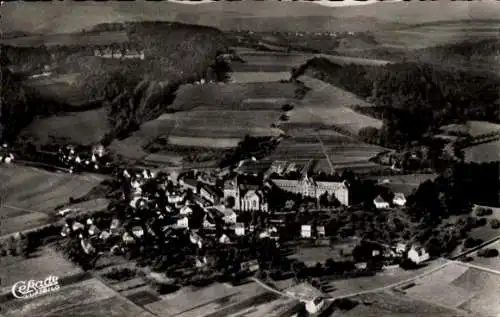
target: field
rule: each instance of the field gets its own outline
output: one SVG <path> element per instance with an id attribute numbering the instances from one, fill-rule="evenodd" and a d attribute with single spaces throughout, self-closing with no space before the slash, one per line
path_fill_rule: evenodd
<path id="1" fill-rule="evenodd" d="M 300 123 L 321 124 L 327 126 L 336 126 L 346 130 L 356 135 L 363 127 L 370 127 L 381 128 L 382 124 L 380 120 L 355 112 L 349 107 L 354 105 L 367 106 L 371 105 L 353 94 L 324 82 L 307 76 L 302 76 L 298 79 L 311 89 L 301 101 L 301 107 L 294 108 L 290 113 L 290 123 Z"/>
<path id="2" fill-rule="evenodd" d="M 332 164 L 337 169 L 349 168 L 359 170 L 376 168 L 378 165 L 369 161 L 370 158 L 385 150 L 380 147 L 363 143 L 352 138 L 327 129 L 317 130 L 311 128 L 310 126 L 305 128 L 293 127 L 293 125 L 286 125 L 282 128 L 291 136 L 281 141 L 269 158 L 273 160 L 286 160 L 296 162 L 306 162 L 313 159 L 317 161 L 313 169 L 317 171 L 331 172 L 325 153 L 327 153 Z M 323 145 L 320 143 L 320 137 Z"/>
<path id="3" fill-rule="evenodd" d="M 49 214 L 53 213 L 53 209 L 60 205 L 68 202 L 69 197 L 80 197 L 88 192 L 101 181 L 101 179 L 82 176 L 65 174 L 53 173 L 28 167 L 16 166 L 9 166 L 7 167 L 0 167 L 0 173 L 2 204 L 0 210 L 4 218 L 2 225 L 2 234 L 6 234 L 36 227 L 47 223 L 50 219 Z"/>
<path id="4" fill-rule="evenodd" d="M 237 83 L 244 83 L 265 82 L 278 82 L 282 80 L 288 80 L 290 77 L 290 72 L 264 72 L 256 70 L 257 71 L 240 71 L 231 73 L 230 82 Z"/>
<path id="5" fill-rule="evenodd" d="M 81 269 L 65 259 L 51 248 L 47 247 L 36 252 L 33 257 L 28 258 L 8 256 L 2 257 L 0 275 L 3 287 L 9 288 L 18 281 L 30 279 L 44 279 L 50 275 L 56 275 L 60 278 L 77 274 L 83 271 Z"/>
<path id="6" fill-rule="evenodd" d="M 125 157 L 143 157 L 148 153 L 136 154 L 143 151 L 138 149 L 159 137 L 166 137 L 170 143 L 177 145 L 194 146 L 204 146 L 217 148 L 234 147 L 245 135 L 262 136 L 276 136 L 282 132 L 278 129 L 270 126 L 278 122 L 281 114 L 281 107 L 295 97 L 296 86 L 288 83 L 254 83 L 236 84 L 216 84 L 194 85 L 186 85 L 181 87 L 171 108 L 178 112 L 164 114 L 154 120 L 144 123 L 139 130 L 123 141 L 117 141 L 113 143 L 112 147 Z"/>
<path id="7" fill-rule="evenodd" d="M 494 132 L 500 132 L 500 124 L 493 123 L 484 121 L 468 121 L 466 125 L 468 129 L 468 133 L 473 136 L 474 136 L 491 133 Z"/>
<path id="8" fill-rule="evenodd" d="M 217 283 L 200 289 L 183 288 L 173 295 L 166 296 L 163 300 L 150 304 L 146 306 L 149 310 L 156 314 L 166 317 L 177 316 L 182 317 L 219 316 L 216 312 L 222 310 L 227 307 L 242 301 L 265 293 L 266 290 L 254 283 L 246 284 L 240 286 L 234 287 L 224 284 Z M 220 314 L 221 317 L 230 314 Z"/>
<path id="9" fill-rule="evenodd" d="M 410 28 L 391 31 L 375 32 L 376 39 L 384 46 L 402 48 L 418 48 L 455 43 L 466 40 L 477 40 L 489 38 L 497 38 L 499 23 L 496 21 L 474 21 L 466 24 L 457 22 L 445 22 L 437 24 L 416 26 Z"/>
<path id="10" fill-rule="evenodd" d="M 328 294 L 331 296 L 344 296 L 354 294 L 360 292 L 387 289 L 391 288 L 396 283 L 400 283 L 407 280 L 410 280 L 434 269 L 437 269 L 449 261 L 443 259 L 439 259 L 429 263 L 425 266 L 415 270 L 404 270 L 398 267 L 394 268 L 389 268 L 379 273 L 374 276 L 342 279 L 331 281 L 330 286 L 335 289 Z"/>
<path id="11" fill-rule="evenodd" d="M 12 301 L 6 304 L 7 308 L 4 314 L 8 317 L 20 317 L 43 316 L 64 317 L 68 316 L 83 317 L 97 317 L 101 316 L 118 317 L 149 317 L 153 316 L 130 302 L 116 295 L 116 293 L 97 279 L 92 278 L 77 283 L 62 287 L 58 291 L 42 296 L 30 299 L 19 301 Z"/>
<path id="12" fill-rule="evenodd" d="M 341 316 L 348 317 L 357 317 L 361 316 L 366 317 L 377 317 L 381 316 L 388 317 L 416 316 L 414 317 L 432 316 L 447 317 L 474 316 L 463 313 L 459 313 L 455 310 L 442 307 L 425 302 L 406 297 L 399 294 L 392 294 L 385 292 L 378 292 L 376 293 L 362 295 L 351 298 L 354 301 L 359 303 L 357 306 L 345 312 L 343 312 Z M 332 317 L 338 315 L 330 315 Z"/>
<path id="13" fill-rule="evenodd" d="M 449 264 L 442 269 L 419 279 L 415 281 L 415 285 L 405 290 L 406 294 L 411 297 L 453 309 L 458 309 L 484 316 L 498 316 L 500 309 L 497 298 L 500 285 L 500 274 L 496 274 L 492 272 L 468 266 L 465 264 L 457 262 Z"/>
<path id="14" fill-rule="evenodd" d="M 500 140 L 496 140 L 491 142 L 480 144 L 463 149 L 464 153 L 465 161 L 468 162 L 480 163 L 495 162 L 500 161 Z"/>
<path id="15" fill-rule="evenodd" d="M 43 118 L 36 118 L 22 133 L 35 139 L 43 144 L 50 142 L 52 138 L 68 140 L 70 142 L 84 145 L 88 145 L 99 142 L 107 133 L 111 131 L 111 126 L 107 120 L 107 114 L 105 109 L 99 109 L 77 112 Z"/>

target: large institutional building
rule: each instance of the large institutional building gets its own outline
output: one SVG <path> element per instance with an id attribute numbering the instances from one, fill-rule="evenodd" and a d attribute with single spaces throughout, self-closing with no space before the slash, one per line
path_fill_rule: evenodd
<path id="1" fill-rule="evenodd" d="M 315 181 L 306 174 L 300 180 L 276 179 L 270 179 L 274 184 L 282 190 L 309 197 L 318 198 L 326 192 L 329 194 L 333 194 L 339 201 L 343 205 L 349 205 L 349 190 L 347 184 L 342 182 Z"/>
<path id="2" fill-rule="evenodd" d="M 271 181 L 278 187 L 283 190 L 308 197 L 318 198 L 326 192 L 331 195 L 333 194 L 339 201 L 343 205 L 349 205 L 349 189 L 346 182 L 318 181 L 307 175 L 311 165 L 310 161 L 302 170 L 301 177 L 298 179 L 293 179 L 271 178 Z M 285 174 L 290 171 L 295 170 L 295 164 L 284 162 L 275 162 L 267 174 L 274 172 L 278 174 Z"/>

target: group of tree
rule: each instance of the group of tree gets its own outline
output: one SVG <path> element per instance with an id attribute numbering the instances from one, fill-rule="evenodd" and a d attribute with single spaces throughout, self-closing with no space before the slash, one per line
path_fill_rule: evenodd
<path id="1" fill-rule="evenodd" d="M 363 131 L 363 137 L 378 141 L 379 144 L 397 148 L 401 148 L 421 139 L 423 135 L 430 133 L 445 124 L 470 120 L 483 120 L 500 122 L 500 93 L 497 88 L 500 84 L 500 78 L 492 74 L 478 73 L 456 69 L 450 69 L 418 62 L 406 62 L 390 64 L 384 66 L 338 65 L 324 58 L 313 58 L 299 68 L 292 71 L 292 78 L 296 78 L 305 73 L 351 92 L 374 104 L 384 124 L 377 134 L 375 130 Z M 374 111 L 367 107 L 368 111 Z"/>

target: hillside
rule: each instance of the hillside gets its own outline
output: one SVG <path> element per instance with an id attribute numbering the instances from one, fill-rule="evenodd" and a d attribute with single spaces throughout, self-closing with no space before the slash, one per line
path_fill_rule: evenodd
<path id="1" fill-rule="evenodd" d="M 444 68 L 421 63 L 397 63 L 384 66 L 338 65 L 322 58 L 314 58 L 295 71 L 293 76 L 300 79 L 301 75 L 305 74 L 324 81 L 353 93 L 373 103 L 376 107 L 365 107 L 361 106 L 353 107 L 359 112 L 383 119 L 384 125 L 380 131 L 371 131 L 372 136 L 362 135 L 367 141 L 377 143 L 387 147 L 402 147 L 422 138 L 426 134 L 433 131 L 443 124 L 473 120 L 500 121 L 500 93 L 498 89 L 500 78 L 496 76 L 453 69 Z"/>
<path id="2" fill-rule="evenodd" d="M 24 124 L 35 116 L 50 116 L 63 112 L 80 111 L 104 107 L 113 128 L 108 134 L 107 138 L 111 138 L 137 126 L 143 122 L 152 119 L 164 111 L 173 98 L 173 94 L 179 85 L 207 76 L 208 71 L 217 67 L 216 56 L 226 50 L 225 38 L 220 31 L 212 28 L 175 23 L 144 22 L 115 25 L 104 24 L 98 26 L 100 33 L 90 31 L 59 37 L 55 44 L 48 46 L 36 46 L 40 39 L 33 38 L 33 47 L 20 47 L 4 46 L 2 52 L 4 67 L 20 71 L 18 82 L 22 80 L 22 89 L 28 96 L 26 103 L 31 115 L 26 117 L 26 112 L 13 109 L 11 115 L 25 116 Z M 112 59 L 94 56 L 94 50 L 112 48 L 116 51 L 142 50 L 145 58 Z M 50 74 L 35 79 L 27 77 L 48 69 Z M 84 43 L 78 40 L 93 34 L 98 34 L 96 42 L 90 40 Z M 23 125 L 7 128 L 14 130 L 21 130 Z M 77 119 L 81 121 L 83 116 L 68 116 Z M 94 118 L 92 114 L 83 118 Z M 85 127 L 83 123 L 79 122 L 79 127 Z M 47 126 L 42 123 L 36 126 Z M 45 106 L 40 108 L 39 103 Z"/>
<path id="3" fill-rule="evenodd" d="M 0 27 L 4 32 L 15 31 L 55 33 L 75 32 L 100 23 L 111 22 L 164 20 L 211 26 L 223 29 L 236 29 L 247 28 L 270 31 L 285 29 L 292 31 L 337 31 L 352 27 L 361 30 L 371 30 L 375 27 L 389 27 L 428 22 L 482 19 L 498 19 L 500 15 L 500 8 L 494 0 L 461 2 L 453 1 L 420 1 L 377 3 L 369 5 L 342 7 L 327 7 L 309 2 L 247 1 L 223 1 L 193 5 L 186 5 L 167 1 L 157 2 L 152 6 L 150 2 L 140 1 L 131 3 L 105 2 L 63 2 L 54 7 L 51 3 L 40 2 L 27 4 L 20 2 L 9 3 L 3 7 L 3 14 Z M 49 5 L 51 10 L 45 10 Z M 312 20 L 316 21 L 311 25 Z"/>

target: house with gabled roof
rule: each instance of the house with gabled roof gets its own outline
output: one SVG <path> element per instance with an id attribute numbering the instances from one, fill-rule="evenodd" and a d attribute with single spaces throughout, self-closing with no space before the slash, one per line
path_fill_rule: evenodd
<path id="1" fill-rule="evenodd" d="M 384 209 L 389 208 L 389 203 L 380 195 L 378 195 L 373 201 L 374 204 L 377 209 Z"/>

